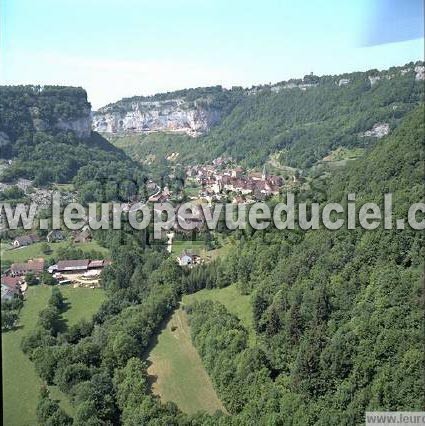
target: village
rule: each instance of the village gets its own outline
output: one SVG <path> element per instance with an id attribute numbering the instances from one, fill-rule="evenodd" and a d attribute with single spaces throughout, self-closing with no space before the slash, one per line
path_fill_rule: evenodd
<path id="1" fill-rule="evenodd" d="M 64 244 L 74 248 L 89 247 L 94 243 L 90 230 L 86 227 L 82 230 L 68 234 L 61 230 L 51 230 L 46 237 L 40 237 L 36 232 L 15 237 L 8 245 L 9 249 L 2 249 L 1 302 L 6 302 L 16 298 L 24 298 L 29 286 L 41 284 L 78 287 L 95 289 L 102 287 L 101 274 L 104 268 L 112 264 L 111 260 L 107 258 L 61 259 L 52 264 L 51 258 L 39 256 L 31 258 L 25 261 L 15 261 L 9 265 L 4 260 L 4 253 L 9 254 L 8 258 L 18 258 L 21 251 L 36 248 L 38 253 L 47 252 L 58 246 L 65 247 Z M 204 262 L 204 258 L 200 257 L 199 250 L 192 250 L 192 241 L 177 241 L 176 246 L 181 248 L 177 254 L 172 248 L 174 236 L 181 231 L 177 225 L 168 235 L 168 240 L 166 244 L 166 249 L 173 257 L 179 266 L 191 268 Z M 203 223 L 202 219 L 198 217 L 197 222 L 200 230 Z M 2 240 L 3 247 L 7 244 Z"/>
<path id="2" fill-rule="evenodd" d="M 162 187 L 152 180 L 148 181 L 147 188 L 150 195 L 146 201 L 150 204 L 172 202 L 177 212 L 181 203 L 188 200 L 197 205 L 230 202 L 234 204 L 250 204 L 277 196 L 284 190 L 292 189 L 302 184 L 303 180 L 299 173 L 289 173 L 284 176 L 270 174 L 265 164 L 261 172 L 257 171 L 247 170 L 236 164 L 231 157 L 218 157 L 210 164 L 186 166 L 184 170 L 185 177 L 179 191 L 172 190 L 166 185 Z M 51 278 L 50 282 L 59 285 L 67 284 L 76 287 L 96 288 L 101 286 L 101 271 L 112 262 L 107 259 L 70 259 L 58 260 L 55 265 L 48 264 L 44 258 L 38 256 L 23 262 L 13 262 L 8 269 L 2 271 L 1 282 L 1 300 L 6 301 L 24 294 L 28 287 L 26 276 L 39 281 L 48 274 Z M 177 247 L 181 247 L 177 253 L 172 244 L 177 240 L 187 239 L 187 232 L 176 222 L 170 231 L 164 235 L 166 249 L 181 267 L 192 268 L 203 263 L 206 259 L 188 242 L 180 246 L 181 241 L 177 241 Z M 73 232 L 69 235 L 60 230 L 51 230 L 43 239 L 35 233 L 18 236 L 10 243 L 10 250 L 19 250 L 34 244 L 50 244 L 70 239 L 73 244 L 88 243 L 92 241 L 90 229 L 86 225 L 81 231 Z M 203 233 L 205 221 L 200 207 L 191 218 L 194 233 Z M 128 212 L 131 206 L 129 201 L 127 208 L 123 212 Z M 175 176 L 169 175 L 171 181 Z"/>
<path id="3" fill-rule="evenodd" d="M 301 175 L 294 170 L 284 176 L 270 174 L 265 164 L 261 172 L 247 170 L 240 166 L 235 164 L 231 157 L 217 157 L 211 164 L 186 166 L 183 191 L 190 200 L 199 203 L 230 202 L 236 204 L 249 204 L 265 200 L 271 197 L 279 195 L 284 190 L 288 190 L 300 185 L 304 180 Z M 157 191 L 147 201 L 161 203 L 171 201 L 177 197 L 167 186 L 161 190 L 157 185 Z"/>

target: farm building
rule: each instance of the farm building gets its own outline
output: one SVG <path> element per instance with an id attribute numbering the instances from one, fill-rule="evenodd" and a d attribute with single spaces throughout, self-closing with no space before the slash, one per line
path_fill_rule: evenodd
<path id="1" fill-rule="evenodd" d="M 84 231 L 74 233 L 73 238 L 74 236 L 74 243 L 86 243 L 92 241 L 92 237 L 90 232 L 88 229 L 82 230 Z"/>
<path id="2" fill-rule="evenodd" d="M 33 273 L 37 275 L 41 274 L 44 270 L 45 262 L 43 258 L 30 260 L 25 263 L 12 263 L 10 270 L 10 276 L 14 277 L 26 275 L 28 273 Z"/>
<path id="3" fill-rule="evenodd" d="M 88 270 L 88 266 L 90 262 L 90 260 L 86 259 L 82 260 L 63 260 L 58 262 L 56 266 L 56 270 L 57 272 L 66 273 L 75 273 L 84 272 Z"/>
<path id="4" fill-rule="evenodd" d="M 55 265 L 53 265 L 48 268 L 48 272 L 52 274 L 59 282 L 59 284 L 72 284 L 79 287 L 89 287 L 94 288 L 100 286 L 100 276 L 104 267 L 112 263 L 110 260 L 94 260 L 85 259 L 81 260 L 64 260 L 60 261 Z"/>
<path id="5" fill-rule="evenodd" d="M 1 279 L 1 302 L 5 301 L 10 300 L 21 295 L 21 288 L 22 280 L 20 277 L 2 276 Z"/>
<path id="6" fill-rule="evenodd" d="M 40 241 L 40 239 L 37 235 L 33 234 L 32 234 L 24 236 L 16 237 L 12 244 L 14 248 L 17 248 L 27 246 L 35 243 Z"/>
<path id="7" fill-rule="evenodd" d="M 51 243 L 64 240 L 66 238 L 61 230 L 52 230 L 47 234 L 46 239 L 48 243 Z"/>
<path id="8" fill-rule="evenodd" d="M 76 274 L 80 273 L 82 274 L 90 270 L 101 269 L 110 264 L 111 262 L 107 260 L 94 260 L 85 259 L 81 260 L 64 260 L 60 261 L 55 265 L 48 268 L 48 272 L 52 273 L 56 272 L 59 273 Z"/>

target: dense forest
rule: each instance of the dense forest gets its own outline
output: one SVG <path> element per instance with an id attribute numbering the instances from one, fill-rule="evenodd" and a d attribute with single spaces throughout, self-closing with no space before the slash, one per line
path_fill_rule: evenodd
<path id="1" fill-rule="evenodd" d="M 103 278 L 108 297 L 92 320 L 80 323 L 61 333 L 61 296 L 55 291 L 46 309 L 41 312 L 37 329 L 23 340 L 22 347 L 34 363 L 42 379 L 69 394 L 77 410 L 74 419 L 70 419 L 43 389 L 38 411 L 40 424 L 100 425 L 111 424 L 137 425 L 298 424 L 362 424 L 365 410 L 419 410 L 424 408 L 423 309 L 423 234 L 409 229 L 402 231 L 391 230 L 287 231 L 273 229 L 235 233 L 238 248 L 225 257 L 190 270 L 182 269 L 159 246 L 149 244 L 149 238 L 125 226 L 119 231 L 97 231 L 96 238 L 111 250 L 114 263 L 104 271 Z M 256 339 L 254 344 L 248 341 L 248 332 L 238 319 L 217 302 L 204 302 L 187 307 L 194 343 L 228 413 L 185 415 L 172 403 L 162 404 L 150 391 L 144 356 L 161 322 L 169 316 L 183 295 L 203 288 L 224 287 L 236 282 L 242 294 L 251 294 Z M 382 202 L 382 193 L 392 191 L 395 201 L 394 214 L 405 216 L 408 206 L 423 197 L 423 166 L 424 106 L 409 113 L 390 137 L 382 139 L 363 157 L 327 179 L 322 201 L 345 201 L 345 194 L 354 191 L 360 201 Z"/>
<path id="2" fill-rule="evenodd" d="M 420 64 L 409 63 L 402 67 L 394 67 L 384 71 L 371 70 L 334 76 L 306 76 L 302 79 L 257 87 L 247 90 L 236 88 L 222 92 L 222 97 L 232 104 L 228 112 L 218 124 L 212 127 L 209 133 L 194 139 L 182 136 L 164 135 L 129 136 L 126 142 L 118 138 L 117 143 L 136 157 L 144 159 L 156 149 L 157 162 L 164 162 L 166 156 L 179 151 L 178 163 L 199 163 L 211 160 L 221 155 L 229 155 L 246 167 L 259 167 L 266 162 L 271 154 L 279 153 L 282 164 L 307 170 L 337 147 L 351 148 L 355 147 L 368 148 L 376 142 L 377 138 L 363 135 L 377 123 L 387 123 L 391 131 L 398 126 L 402 118 L 419 104 L 423 98 L 424 88 L 423 81 L 416 80 L 414 66 Z M 126 103 L 139 98 L 131 98 L 112 104 L 124 109 Z M 193 89 L 199 96 L 203 93 L 201 89 Z M 345 84 L 339 85 L 340 80 L 346 80 Z"/>
<path id="3" fill-rule="evenodd" d="M 116 148 L 97 133 L 91 132 L 90 105 L 87 101 L 87 93 L 80 88 L 53 86 L 0 86 L 0 137 L 1 159 L 11 159 L 12 164 L 3 170 L 1 178 L 3 182 L 12 182 L 18 178 L 33 179 L 36 186 L 43 186 L 53 183 L 68 183 L 78 174 L 80 169 L 85 167 L 84 178 L 87 185 L 87 168 L 96 170 L 97 175 L 110 176 L 110 170 L 119 168 L 127 175 L 140 174 L 140 166 L 136 166 L 122 151 Z M 108 169 L 104 174 L 101 169 Z"/>
<path id="4" fill-rule="evenodd" d="M 376 123 L 387 122 L 393 129 L 400 119 L 420 101 L 423 93 L 423 83 L 415 81 L 413 69 L 412 72 L 392 78 L 391 80 L 383 79 L 372 85 L 366 73 L 351 76 L 350 83 L 339 87 L 333 80 L 323 82 L 304 91 L 299 89 L 283 90 L 278 93 L 264 91 L 256 96 L 250 96 L 233 110 L 223 123 L 208 136 L 206 143 L 218 153 L 223 151 L 237 159 L 245 161 L 247 165 L 252 167 L 265 161 L 269 155 L 277 151 L 285 151 L 285 155 L 288 159 L 287 165 L 306 169 L 337 147 L 367 146 L 370 141 L 359 136 Z"/>
<path id="5" fill-rule="evenodd" d="M 247 334 L 242 325 L 221 306 L 210 304 L 194 306 L 191 315 L 194 341 L 228 409 L 246 419 L 263 416 L 273 424 L 285 424 L 290 418 L 297 424 L 361 424 L 366 410 L 419 410 L 424 408 L 423 307 L 423 233 L 412 231 L 352 231 L 350 230 L 309 232 L 295 244 L 281 232 L 258 232 L 241 244 L 230 271 L 231 281 L 237 282 L 242 292 L 252 294 L 253 311 L 258 344 L 253 348 L 247 346 Z M 328 201 L 343 201 L 344 194 L 354 191 L 363 202 L 373 200 L 380 203 L 384 192 L 389 191 L 395 195 L 397 216 L 405 215 L 410 204 L 423 198 L 423 168 L 424 109 L 420 108 L 408 117 L 392 138 L 378 144 L 362 162 L 355 163 L 329 180 Z"/>

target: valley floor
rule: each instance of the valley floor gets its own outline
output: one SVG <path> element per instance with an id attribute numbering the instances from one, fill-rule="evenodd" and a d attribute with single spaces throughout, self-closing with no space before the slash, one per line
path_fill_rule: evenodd
<path id="1" fill-rule="evenodd" d="M 235 284 L 222 289 L 202 290 L 196 293 L 184 296 L 181 305 L 173 314 L 157 337 L 147 360 L 149 365 L 148 372 L 152 381 L 152 390 L 154 394 L 158 395 L 163 403 L 170 401 L 175 402 L 182 411 L 190 414 L 199 411 L 205 411 L 209 413 L 213 413 L 218 410 L 226 412 L 214 389 L 213 385 L 191 340 L 190 327 L 184 307 L 196 301 L 213 300 L 222 303 L 228 310 L 239 318 L 244 326 L 249 330 L 251 343 L 255 337 L 252 325 L 252 314 L 250 302 L 250 296 L 241 295 Z"/>
<path id="2" fill-rule="evenodd" d="M 24 426 L 37 424 L 36 409 L 39 399 L 41 380 L 36 372 L 33 364 L 21 350 L 22 337 L 34 328 L 37 322 L 39 312 L 46 307 L 51 293 L 51 287 L 43 286 L 35 286 L 28 289 L 25 302 L 19 316 L 17 329 L 2 333 L 3 411 L 3 424 L 10 426 Z M 65 298 L 67 308 L 62 316 L 66 325 L 71 325 L 83 318 L 90 318 L 98 309 L 104 298 L 104 290 L 80 288 L 61 287 L 61 291 Z M 72 407 L 66 396 L 52 385 L 49 389 L 52 398 L 60 401 L 62 408 L 72 416 L 73 413 Z"/>
<path id="3" fill-rule="evenodd" d="M 148 373 L 152 381 L 152 389 L 153 393 L 160 396 L 162 402 L 174 401 L 182 411 L 190 414 L 201 410 L 212 414 L 218 410 L 226 412 L 214 389 L 211 381 L 191 340 L 187 316 L 181 306 L 173 314 L 157 338 L 157 342 L 150 354 L 148 360 L 149 365 Z"/>

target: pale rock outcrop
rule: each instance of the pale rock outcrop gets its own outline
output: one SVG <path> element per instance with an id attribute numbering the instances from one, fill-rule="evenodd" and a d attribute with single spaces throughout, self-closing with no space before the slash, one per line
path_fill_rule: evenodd
<path id="1" fill-rule="evenodd" d="M 380 76 L 369 76 L 368 78 L 371 85 L 372 86 L 376 84 L 381 78 Z"/>
<path id="2" fill-rule="evenodd" d="M 33 125 L 35 130 L 43 132 L 48 131 L 54 129 L 65 131 L 73 131 L 78 138 L 88 138 L 91 133 L 91 113 L 90 109 L 83 110 L 81 116 L 73 119 L 67 120 L 60 118 L 53 124 L 47 122 L 39 117 L 39 111 L 38 107 L 31 107 L 30 112 L 32 117 Z"/>
<path id="3" fill-rule="evenodd" d="M 105 133 L 130 133 L 167 132 L 174 132 L 185 133 L 192 136 L 196 136 L 206 132 L 215 124 L 220 120 L 221 116 L 220 112 L 204 104 L 200 106 L 196 101 L 190 103 L 186 102 L 182 99 L 171 99 L 162 101 L 136 101 L 131 103 L 123 110 L 115 110 L 109 106 L 102 108 L 93 114 L 93 130 Z"/>
<path id="4" fill-rule="evenodd" d="M 416 66 L 414 70 L 415 70 L 416 75 L 415 76 L 415 80 L 418 81 L 425 80 L 425 66 Z"/>
<path id="5" fill-rule="evenodd" d="M 91 117 L 91 110 L 86 110 L 84 116 L 77 119 L 66 121 L 62 119 L 59 119 L 56 124 L 55 127 L 60 130 L 67 131 L 69 130 L 74 132 L 77 137 L 82 138 L 88 138 L 91 133 L 92 122 Z"/>
<path id="6" fill-rule="evenodd" d="M 372 137 L 381 138 L 389 134 L 390 130 L 390 127 L 388 123 L 376 123 L 372 128 L 372 129 L 366 131 L 362 136 L 365 137 Z"/>

